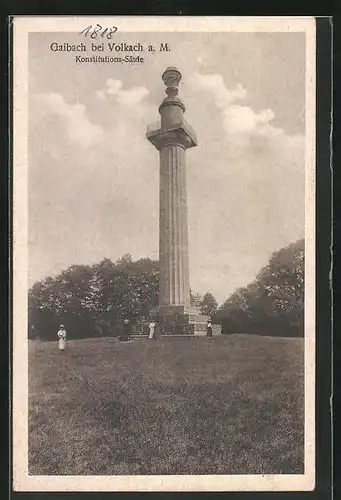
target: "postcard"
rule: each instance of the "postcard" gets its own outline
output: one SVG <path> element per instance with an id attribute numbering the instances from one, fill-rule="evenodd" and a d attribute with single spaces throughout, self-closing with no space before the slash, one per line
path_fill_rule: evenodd
<path id="1" fill-rule="evenodd" d="M 16 491 L 312 491 L 315 483 L 315 22 L 313 17 L 102 17 L 13 17 L 13 478 Z"/>

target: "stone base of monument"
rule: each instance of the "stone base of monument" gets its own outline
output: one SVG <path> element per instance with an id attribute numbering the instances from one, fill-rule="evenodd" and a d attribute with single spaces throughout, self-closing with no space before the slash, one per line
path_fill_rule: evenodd
<path id="1" fill-rule="evenodd" d="M 206 335 L 207 322 L 210 318 L 207 316 L 200 314 L 199 310 L 192 306 L 159 306 L 157 314 L 157 320 L 160 330 L 161 335 L 195 335 L 202 336 Z"/>

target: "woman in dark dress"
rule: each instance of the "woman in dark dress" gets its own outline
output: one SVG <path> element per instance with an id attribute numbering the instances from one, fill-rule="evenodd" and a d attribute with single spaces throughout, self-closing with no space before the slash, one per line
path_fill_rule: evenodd
<path id="1" fill-rule="evenodd" d="M 120 341 L 125 342 L 130 341 L 131 339 L 131 332 L 130 323 L 128 319 L 125 319 L 122 326 L 121 335 L 119 339 Z"/>
<path id="2" fill-rule="evenodd" d="M 210 338 L 213 336 L 212 330 L 212 326 L 211 321 L 208 321 L 207 326 L 207 331 L 206 336 Z"/>

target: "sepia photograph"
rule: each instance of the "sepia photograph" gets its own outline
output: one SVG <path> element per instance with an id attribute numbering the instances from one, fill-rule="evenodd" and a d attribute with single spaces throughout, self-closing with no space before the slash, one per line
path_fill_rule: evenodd
<path id="1" fill-rule="evenodd" d="M 314 359 L 315 345 L 315 27 L 314 18 L 205 18 L 19 17 L 14 19 L 13 51 L 14 71 L 14 208 L 13 428 L 14 488 L 18 491 L 179 491 L 313 490 L 315 473 Z"/>

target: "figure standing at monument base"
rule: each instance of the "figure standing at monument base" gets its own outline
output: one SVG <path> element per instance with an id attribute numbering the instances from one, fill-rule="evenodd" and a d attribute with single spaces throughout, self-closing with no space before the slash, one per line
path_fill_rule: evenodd
<path id="1" fill-rule="evenodd" d="M 154 321 L 151 321 L 149 324 L 149 330 L 148 339 L 152 340 L 154 338 L 155 332 L 155 327 L 156 325 Z"/>
<path id="2" fill-rule="evenodd" d="M 130 322 L 127 318 L 125 319 L 124 319 L 121 330 L 121 334 L 119 338 L 120 342 L 130 342 L 131 340 L 131 327 Z"/>
<path id="3" fill-rule="evenodd" d="M 59 331 L 57 332 L 58 342 L 58 347 L 59 351 L 64 351 L 66 348 L 66 340 L 67 334 L 64 325 L 60 325 Z"/>
<path id="4" fill-rule="evenodd" d="M 161 122 L 156 126 L 147 128 L 147 138 L 159 152 L 160 164 L 160 194 L 159 239 L 160 281 L 158 319 L 164 333 L 183 334 L 206 334 L 207 317 L 200 314 L 197 308 L 190 306 L 189 261 L 188 240 L 187 203 L 186 168 L 186 150 L 197 145 L 196 135 L 191 127 L 184 118 L 185 106 L 178 96 L 178 86 L 182 76 L 178 69 L 174 67 L 168 67 L 163 73 L 162 78 L 166 86 L 166 96 L 159 107 Z"/>
<path id="5" fill-rule="evenodd" d="M 209 320 L 207 324 L 207 330 L 206 335 L 208 338 L 212 338 L 213 337 L 212 324 L 210 320 Z"/>

